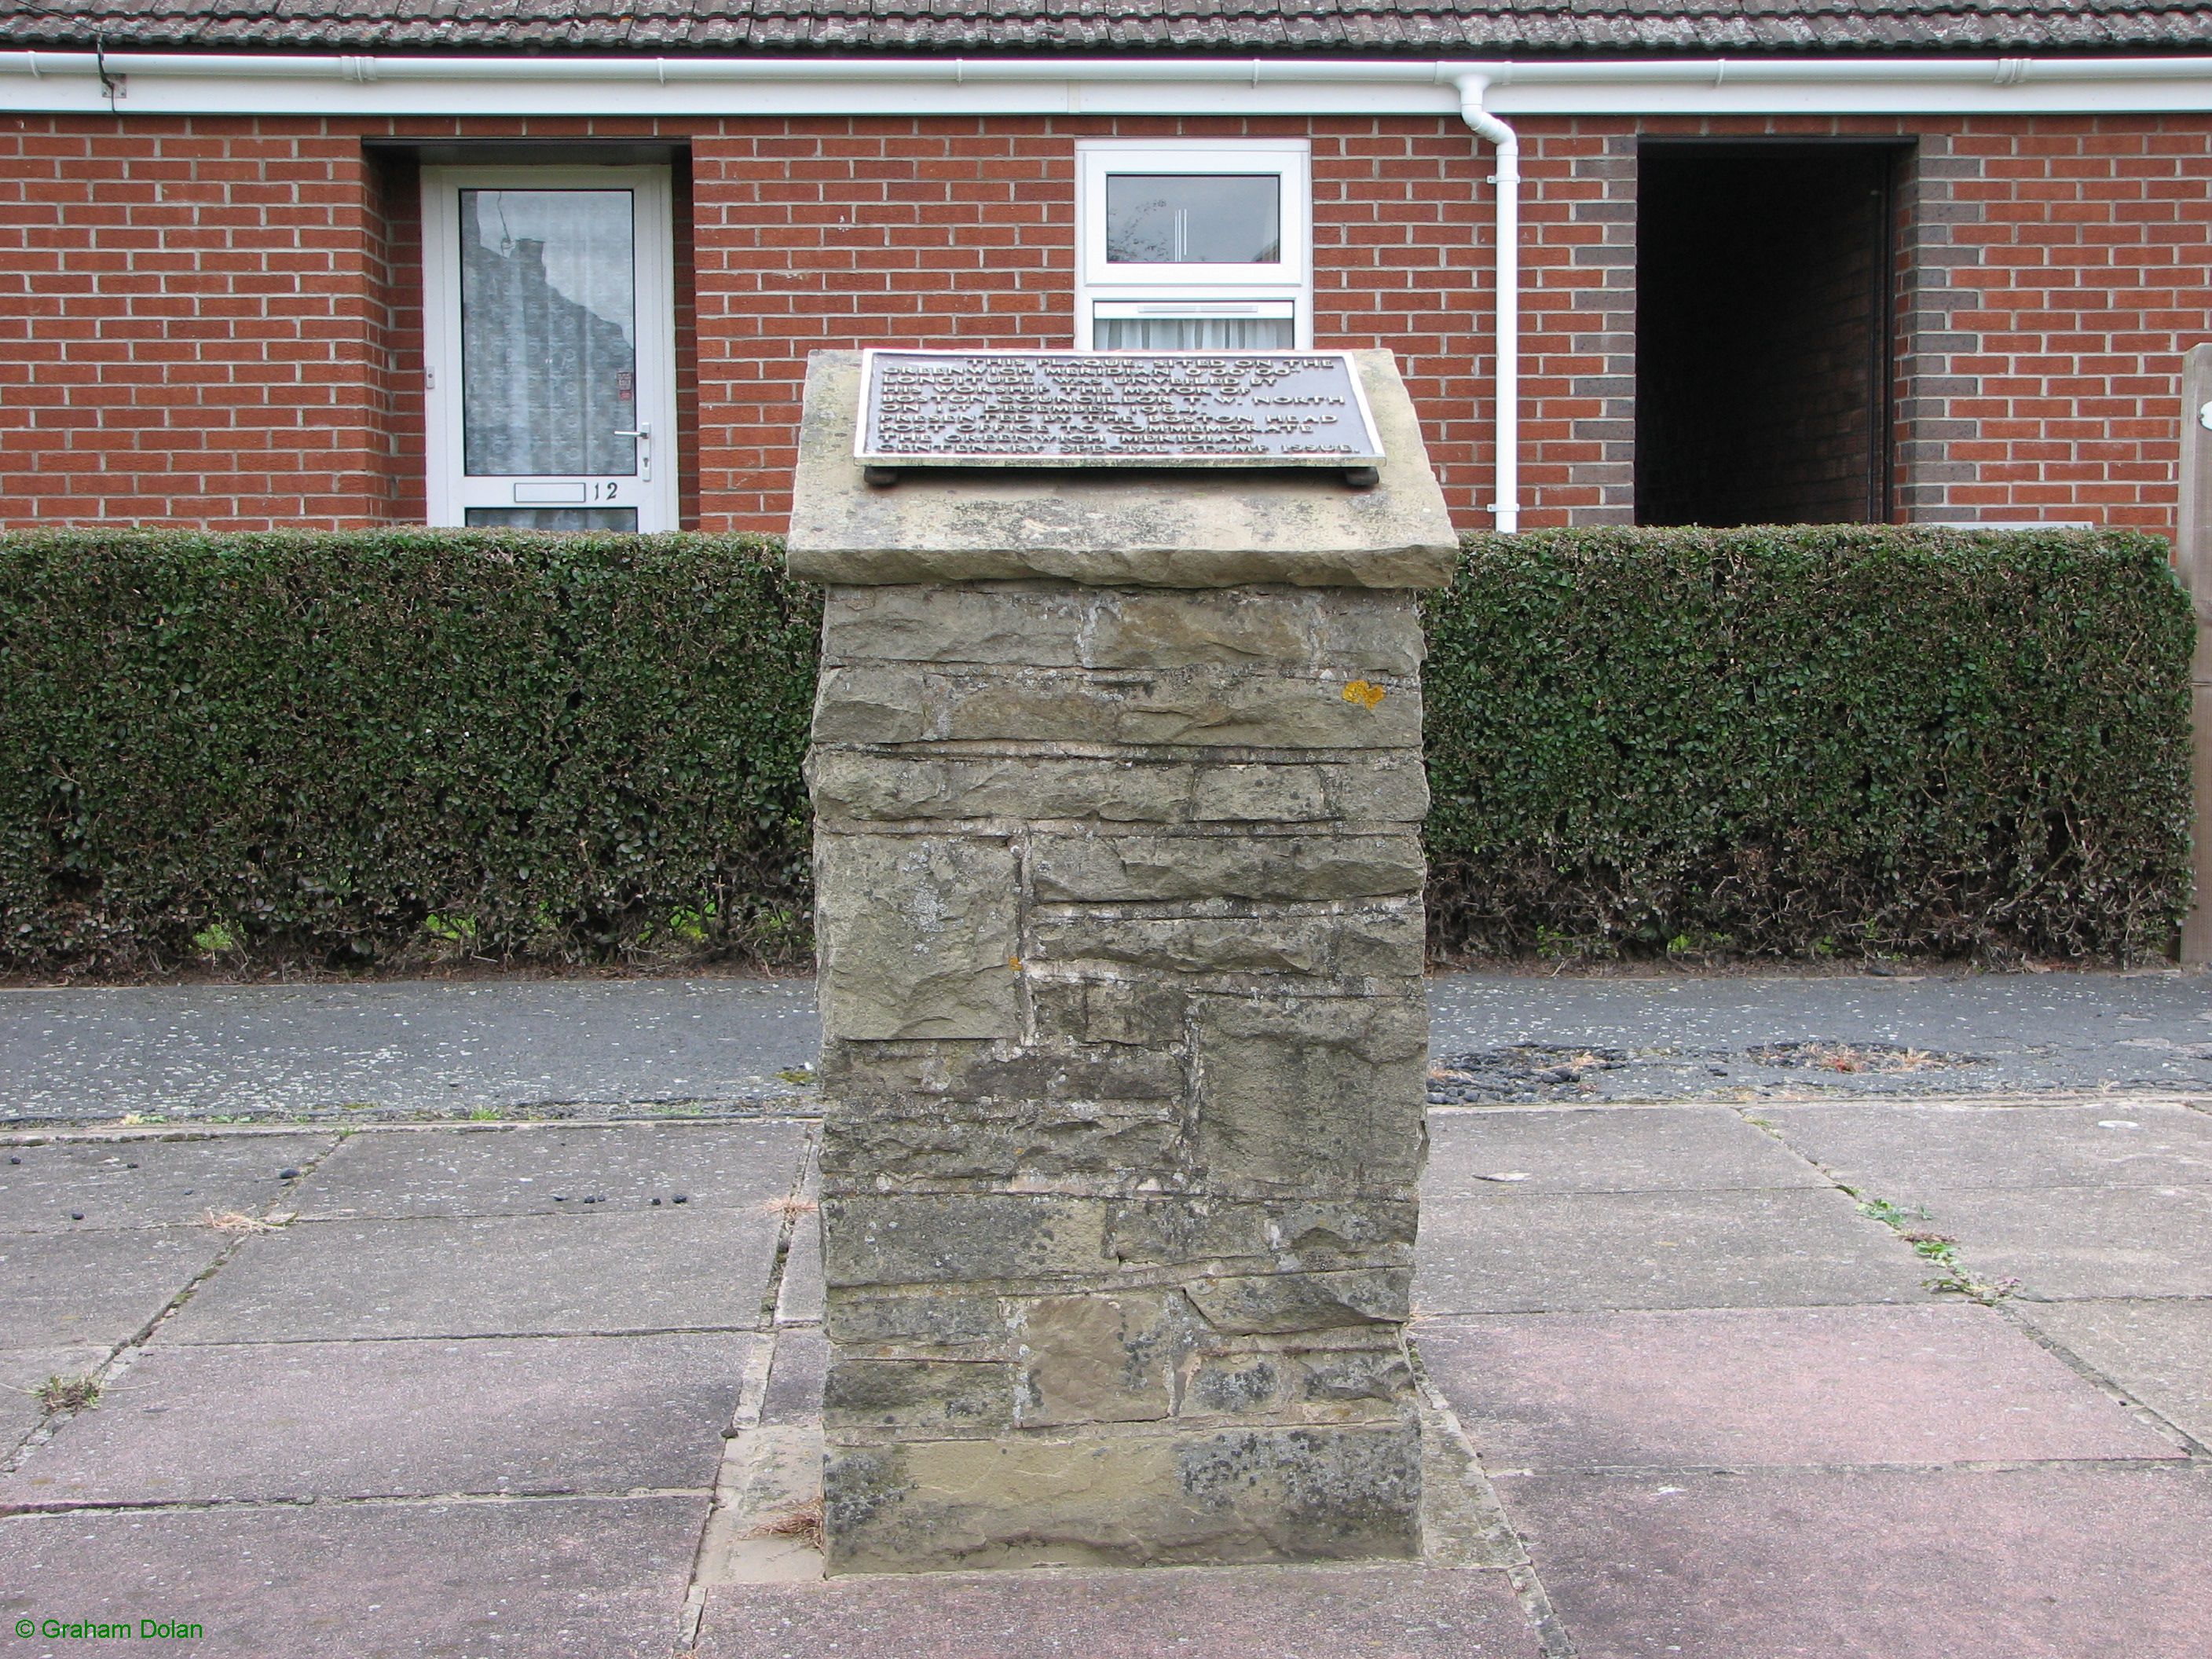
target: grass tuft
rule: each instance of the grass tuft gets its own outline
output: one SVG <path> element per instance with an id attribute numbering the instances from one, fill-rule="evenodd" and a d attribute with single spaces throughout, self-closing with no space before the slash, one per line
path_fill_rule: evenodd
<path id="1" fill-rule="evenodd" d="M 102 1386 L 96 1376 L 89 1373 L 75 1376 L 51 1375 L 33 1390 L 34 1396 L 46 1413 L 57 1414 L 71 1414 L 96 1406 L 101 1398 Z"/>
<path id="2" fill-rule="evenodd" d="M 788 1538 L 795 1540 L 819 1553 L 825 1549 L 826 1538 L 823 1498 L 817 1497 L 805 1500 L 752 1528 L 745 1535 L 753 1538 Z"/>

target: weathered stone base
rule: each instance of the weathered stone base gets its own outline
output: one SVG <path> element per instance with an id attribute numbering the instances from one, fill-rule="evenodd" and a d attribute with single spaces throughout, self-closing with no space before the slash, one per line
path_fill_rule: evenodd
<path id="1" fill-rule="evenodd" d="M 1421 1434 L 1409 1407 L 1404 1422 L 1352 1426 L 1237 1427 L 1181 1433 L 1076 1433 L 994 1439 L 924 1440 L 837 1447 L 825 1466 L 825 1504 L 831 1572 L 1040 1565 L 1115 1566 L 1419 1558 Z"/>
<path id="2" fill-rule="evenodd" d="M 1409 1558 L 1419 1550 L 1419 1454 L 1403 1339 L 1425 1136 L 1417 615 L 1408 595 L 1285 590 L 1170 595 L 1041 584 L 831 591 L 814 757 L 824 1012 L 823 1203 L 831 1366 L 825 1408 L 832 1571 L 1034 1563 L 1127 1564 Z M 1133 665 L 1197 657 L 1206 672 Z"/>

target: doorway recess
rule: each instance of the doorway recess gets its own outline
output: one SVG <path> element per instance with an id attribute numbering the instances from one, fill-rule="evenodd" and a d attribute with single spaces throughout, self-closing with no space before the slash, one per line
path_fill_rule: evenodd
<path id="1" fill-rule="evenodd" d="M 1728 145 L 1685 143 L 1645 144 L 1639 152 L 1638 228 L 1637 520 L 1646 525 L 1882 522 L 1889 518 L 1890 307 L 1894 147 L 1856 143 Z"/>

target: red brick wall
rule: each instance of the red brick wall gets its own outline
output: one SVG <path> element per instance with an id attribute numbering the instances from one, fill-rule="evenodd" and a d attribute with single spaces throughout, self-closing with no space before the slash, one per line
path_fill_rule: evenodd
<path id="1" fill-rule="evenodd" d="M 737 123 L 694 137 L 692 156 L 700 362 L 702 525 L 707 528 L 777 528 L 785 512 L 805 355 L 818 348 L 880 345 L 1066 346 L 1072 281 L 1073 146 L 1036 122 L 880 120 Z"/>
<path id="2" fill-rule="evenodd" d="M 2176 491 L 2179 354 L 2212 332 L 2212 122 L 2202 117 L 1980 119 L 1921 129 L 1901 262 L 1908 273 L 1898 433 L 1900 499 L 1907 515 L 1917 519 L 2071 520 L 2169 530 Z"/>
<path id="3" fill-rule="evenodd" d="M 250 120 L 134 121 L 0 118 L 0 497 L 8 523 L 128 520 L 238 526 L 350 522 L 376 515 L 382 489 L 368 350 L 370 185 L 359 141 L 301 123 L 283 132 Z"/>
<path id="4" fill-rule="evenodd" d="M 362 140 L 529 137 L 680 138 L 690 143 L 690 218 L 678 221 L 686 521 L 708 528 L 779 528 L 805 352 L 881 343 L 1064 345 L 1072 329 L 1073 141 L 1087 136 L 1310 136 L 1314 148 L 1317 344 L 1397 349 L 1455 514 L 1478 526 L 1491 497 L 1492 155 L 1454 120 L 847 120 L 477 124 L 8 117 L 0 131 L 0 523 L 106 520 L 236 526 L 409 521 L 422 513 L 420 246 L 411 169 Z M 2212 332 L 2212 118 L 2013 121 L 1668 121 L 1643 127 L 1672 134 L 1893 134 L 1918 140 L 1900 211 L 1899 499 L 1911 517 L 2081 517 L 2158 527 L 2171 520 L 2179 352 Z M 1523 523 L 1625 520 L 1633 490 L 1635 122 L 1528 118 L 1524 131 Z"/>
<path id="5" fill-rule="evenodd" d="M 375 156 L 370 168 L 370 210 L 366 238 L 370 307 L 368 320 L 374 447 L 378 460 L 376 490 L 364 516 L 401 523 L 421 522 L 427 511 L 427 479 L 422 386 L 424 328 L 421 280 L 422 237 L 419 170 L 410 156 L 386 152 Z"/>

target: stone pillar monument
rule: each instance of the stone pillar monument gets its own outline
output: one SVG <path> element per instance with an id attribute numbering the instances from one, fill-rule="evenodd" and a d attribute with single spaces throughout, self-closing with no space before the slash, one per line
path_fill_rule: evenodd
<path id="1" fill-rule="evenodd" d="M 1162 359 L 1126 359 L 1145 421 L 1181 448 L 1229 450 L 1239 470 L 1137 470 L 1060 406 L 1005 396 L 988 353 L 949 366 L 945 396 L 971 416 L 930 460 L 1039 447 L 1035 422 L 1079 435 L 1042 466 L 943 470 L 881 454 L 945 413 L 908 384 L 864 409 L 860 354 L 819 352 L 810 363 L 790 546 L 792 574 L 828 585 L 811 756 L 825 1115 L 821 1215 L 827 1281 L 826 1516 L 831 1572 L 1054 1564 L 1127 1565 L 1411 1558 L 1419 1553 L 1420 1437 L 1403 1341 L 1426 1133 L 1419 591 L 1449 580 L 1457 544 L 1389 353 L 1333 360 L 1364 388 L 1379 467 L 1255 471 L 1232 427 L 1310 434 L 1325 394 L 1296 398 L 1244 356 L 1183 362 L 1221 394 L 1162 400 Z M 1094 403 L 1115 360 L 1073 359 Z"/>

